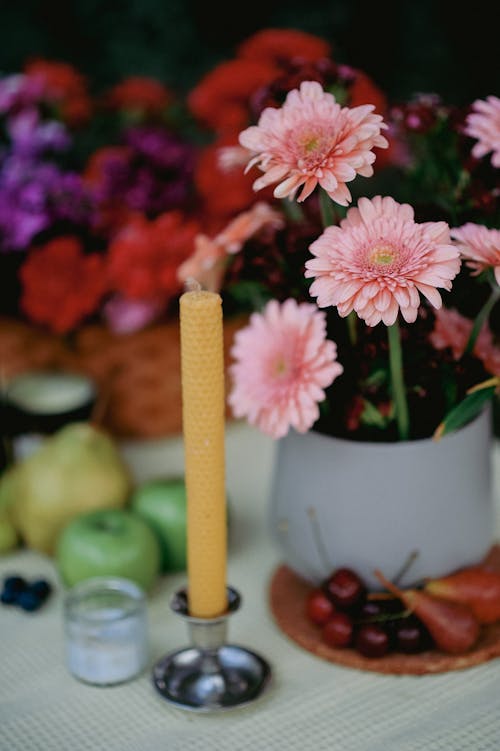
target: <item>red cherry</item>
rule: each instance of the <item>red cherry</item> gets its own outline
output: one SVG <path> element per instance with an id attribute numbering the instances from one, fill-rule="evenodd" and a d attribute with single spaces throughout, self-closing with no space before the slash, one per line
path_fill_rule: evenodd
<path id="1" fill-rule="evenodd" d="M 366 591 L 364 584 L 358 575 L 350 569 L 346 568 L 340 568 L 333 573 L 326 583 L 326 592 L 336 607 L 342 610 L 348 610 L 361 604 L 365 597 Z"/>
<path id="2" fill-rule="evenodd" d="M 335 609 L 332 603 L 321 590 L 314 590 L 309 596 L 307 601 L 306 610 L 307 615 L 310 620 L 317 625 L 324 625 L 330 618 L 333 614 Z"/>
<path id="3" fill-rule="evenodd" d="M 356 635 L 355 646 L 358 652 L 367 657 L 373 658 L 382 657 L 389 651 L 390 645 L 390 640 L 387 631 L 380 625 L 374 623 L 370 624 L 365 624 L 360 627 Z"/>
<path id="4" fill-rule="evenodd" d="M 329 646 L 336 647 L 345 647 L 349 646 L 352 640 L 353 632 L 353 623 L 347 614 L 340 612 L 335 612 L 330 619 L 325 625 L 322 632 L 323 639 Z"/>

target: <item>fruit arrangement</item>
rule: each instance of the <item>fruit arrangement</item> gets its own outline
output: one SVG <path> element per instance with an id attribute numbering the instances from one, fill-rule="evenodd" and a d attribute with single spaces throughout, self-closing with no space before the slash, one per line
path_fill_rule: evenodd
<path id="1" fill-rule="evenodd" d="M 496 569 L 490 560 L 481 565 L 463 569 L 444 577 L 427 581 L 417 588 L 401 589 L 393 582 L 388 581 L 380 571 L 374 572 L 386 591 L 368 592 L 366 586 L 356 572 L 347 568 L 338 568 L 320 587 L 309 592 L 306 601 L 306 615 L 309 621 L 320 629 L 322 642 L 333 649 L 352 648 L 365 658 L 381 658 L 391 652 L 417 654 L 433 649 L 452 655 L 462 655 L 473 649 L 479 640 L 483 627 L 500 621 L 500 568 Z"/>
<path id="2" fill-rule="evenodd" d="M 71 423 L 58 430 L 45 440 L 29 455 L 20 459 L 0 475 L 0 555 L 10 553 L 21 543 L 32 549 L 53 556 L 63 583 L 69 587 L 92 576 L 122 576 L 132 580 L 149 592 L 160 574 L 186 569 L 186 491 L 183 477 L 159 478 L 134 486 L 130 472 L 112 438 L 92 423 Z M 13 603 L 13 592 L 8 584 L 3 603 Z"/>

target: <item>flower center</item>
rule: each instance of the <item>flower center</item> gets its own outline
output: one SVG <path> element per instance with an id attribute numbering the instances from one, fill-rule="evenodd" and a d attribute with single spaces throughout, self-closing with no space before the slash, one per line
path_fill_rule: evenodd
<path id="1" fill-rule="evenodd" d="M 287 364 L 284 357 L 282 356 L 275 361 L 274 366 L 274 374 L 279 377 L 283 376 L 287 373 L 288 369 Z"/>
<path id="2" fill-rule="evenodd" d="M 387 266 L 392 264 L 395 260 L 398 252 L 391 245 L 383 243 L 375 244 L 369 253 L 368 258 L 370 263 L 376 266 Z"/>
<path id="3" fill-rule="evenodd" d="M 310 153 L 318 148 L 319 142 L 319 138 L 316 136 L 310 136 L 308 139 L 307 137 L 303 143 L 303 146 L 306 152 Z"/>

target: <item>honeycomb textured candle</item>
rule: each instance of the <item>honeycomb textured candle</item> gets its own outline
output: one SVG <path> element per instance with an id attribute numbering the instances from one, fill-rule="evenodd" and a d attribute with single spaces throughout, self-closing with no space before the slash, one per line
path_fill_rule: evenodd
<path id="1" fill-rule="evenodd" d="M 205 291 L 192 291 L 181 296 L 180 305 L 183 413 L 185 465 L 188 506 L 188 587 L 189 609 L 192 616 L 209 618 L 221 614 L 227 608 L 226 579 L 226 553 L 227 541 L 226 518 L 224 445 L 224 375 L 222 309 L 220 295 Z"/>

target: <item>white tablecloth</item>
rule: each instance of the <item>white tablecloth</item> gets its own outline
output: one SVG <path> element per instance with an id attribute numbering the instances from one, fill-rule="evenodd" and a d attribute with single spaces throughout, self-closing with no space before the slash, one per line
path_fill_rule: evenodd
<path id="1" fill-rule="evenodd" d="M 157 695 L 150 681 L 150 670 L 129 684 L 110 688 L 95 688 L 79 683 L 67 673 L 63 656 L 62 607 L 61 587 L 43 610 L 33 616 L 5 607 L 0 608 L 0 751 L 258 751 L 500 751 L 500 659 L 463 672 L 424 677 L 392 677 L 354 671 L 323 662 L 291 643 L 275 627 L 266 604 L 269 576 L 280 559 L 269 538 L 266 510 L 274 448 L 273 443 L 244 425 L 231 425 L 227 437 L 228 488 L 232 503 L 233 530 L 229 563 L 229 581 L 244 594 L 244 608 L 230 622 L 230 638 L 263 653 L 274 665 L 274 687 L 258 704 L 222 715 L 199 716 L 171 708 Z M 168 610 L 169 595 L 185 580 L 181 575 L 164 578 L 148 601 L 152 650 L 151 662 L 188 641 L 183 624 Z M 158 443 L 129 445 L 123 450 L 139 479 L 182 470 L 182 448 L 179 440 Z M 13 571 L 29 576 L 45 575 L 56 581 L 51 560 L 23 550 L 0 560 L 0 576 Z M 495 447 L 496 497 L 500 509 L 500 446 Z"/>

